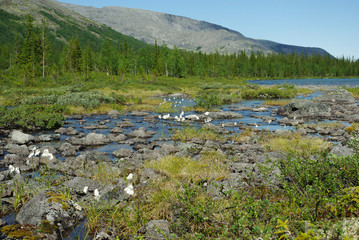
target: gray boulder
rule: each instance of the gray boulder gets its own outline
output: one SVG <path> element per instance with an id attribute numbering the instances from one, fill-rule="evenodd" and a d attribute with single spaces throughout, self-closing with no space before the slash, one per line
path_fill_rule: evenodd
<path id="1" fill-rule="evenodd" d="M 62 127 L 58 129 L 55 132 L 55 133 L 60 134 L 67 135 L 71 136 L 78 135 L 78 131 L 74 128 L 73 127 L 65 128 Z"/>
<path id="2" fill-rule="evenodd" d="M 8 148 L 8 150 L 7 151 L 12 154 L 16 154 L 23 157 L 27 157 L 29 154 L 30 153 L 27 146 L 26 145 L 22 145 L 18 146 L 20 145 L 11 144 Z"/>
<path id="3" fill-rule="evenodd" d="M 81 195 L 86 194 L 87 191 L 88 192 L 94 192 L 96 188 L 98 190 L 103 188 L 102 184 L 99 183 L 91 179 L 80 177 L 76 177 L 64 183 L 64 185 L 71 189 L 73 189 L 76 193 Z M 86 186 L 86 192 L 84 192 L 84 190 Z"/>
<path id="4" fill-rule="evenodd" d="M 207 116 L 211 118 L 212 120 L 221 119 L 236 119 L 241 118 L 244 116 L 241 114 L 236 112 L 230 111 L 221 111 L 217 112 L 210 112 Z M 204 117 L 203 115 L 202 117 Z"/>
<path id="5" fill-rule="evenodd" d="M 149 133 L 144 130 L 146 129 L 141 129 L 143 128 L 136 130 L 135 130 L 129 133 L 128 136 L 132 138 L 149 138 L 153 136 Z"/>
<path id="6" fill-rule="evenodd" d="M 350 156 L 355 154 L 353 150 L 353 149 L 350 148 L 346 146 L 342 146 L 339 142 L 339 144 L 335 145 L 331 150 L 329 153 L 329 155 L 335 155 L 341 157 L 345 157 Z"/>
<path id="7" fill-rule="evenodd" d="M 332 91 L 328 91 L 324 93 L 324 94 L 314 98 L 313 101 L 321 103 L 324 103 L 332 105 L 338 104 L 339 105 L 348 105 L 355 104 L 355 99 L 347 90 L 343 89 L 337 89 L 339 90 Z"/>
<path id="8" fill-rule="evenodd" d="M 161 240 L 173 239 L 173 238 L 170 233 L 170 224 L 168 221 L 164 220 L 151 220 L 143 227 L 139 230 L 139 232 L 145 235 L 144 238 L 145 239 L 154 239 Z"/>
<path id="9" fill-rule="evenodd" d="M 117 178 L 119 179 L 116 179 L 110 184 L 104 187 L 100 192 L 100 200 L 104 201 L 108 201 L 113 203 L 117 203 L 121 201 L 126 200 L 130 198 L 130 195 L 125 192 L 125 188 L 127 187 L 127 183 L 121 178 Z"/>
<path id="10" fill-rule="evenodd" d="M 156 180 L 160 178 L 160 176 L 154 169 L 150 168 L 145 168 L 147 169 L 144 169 L 141 175 L 140 179 L 140 183 L 145 183 Z"/>
<path id="11" fill-rule="evenodd" d="M 83 145 L 90 146 L 104 145 L 109 142 L 105 135 L 101 134 L 94 133 L 92 132 L 82 139 L 83 140 L 82 143 Z"/>
<path id="12" fill-rule="evenodd" d="M 279 108 L 278 110 L 278 114 L 280 115 L 289 116 L 294 116 L 302 118 L 309 118 L 313 119 L 322 118 L 326 118 L 331 116 L 331 108 L 328 104 L 309 101 L 307 100 L 297 100 Z"/>
<path id="13" fill-rule="evenodd" d="M 56 232 L 59 237 L 64 235 L 64 233 L 68 231 L 73 229 L 76 225 L 84 216 L 81 207 L 75 203 L 71 200 L 66 198 L 65 195 L 55 192 L 47 190 L 42 191 L 30 200 L 21 208 L 19 212 L 16 216 L 16 221 L 22 224 L 31 224 L 37 226 L 39 226 L 45 223 L 52 227 L 52 230 Z"/>
<path id="14" fill-rule="evenodd" d="M 20 131 L 16 130 L 14 130 L 11 134 L 11 139 L 14 143 L 19 144 L 27 144 L 33 141 L 34 141 L 34 137 L 32 135 L 26 134 Z"/>
<path id="15" fill-rule="evenodd" d="M 59 147 L 59 151 L 60 151 L 62 156 L 65 157 L 76 156 L 77 154 L 78 147 L 76 147 L 72 145 L 69 143 L 66 142 L 64 143 Z"/>
<path id="16" fill-rule="evenodd" d="M 132 156 L 133 152 L 131 149 L 124 148 L 120 148 L 122 149 L 116 151 L 112 153 L 114 157 L 115 156 L 117 158 L 128 158 Z"/>

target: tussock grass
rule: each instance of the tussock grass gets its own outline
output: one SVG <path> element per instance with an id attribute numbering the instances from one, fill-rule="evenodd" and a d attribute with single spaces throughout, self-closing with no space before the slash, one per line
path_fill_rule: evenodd
<path id="1" fill-rule="evenodd" d="M 176 141 L 180 141 L 185 142 L 189 141 L 194 138 L 198 138 L 204 140 L 220 140 L 224 137 L 208 129 L 201 129 L 203 128 L 198 129 L 194 127 L 188 126 L 186 126 L 181 129 L 177 129 L 172 132 L 171 138 Z"/>
<path id="2" fill-rule="evenodd" d="M 288 100 L 267 100 L 263 103 L 266 105 L 273 106 L 283 106 L 290 103 L 292 101 Z"/>
<path id="3" fill-rule="evenodd" d="M 203 156 L 197 160 L 190 158 L 186 157 L 168 156 L 156 161 L 151 161 L 146 163 L 145 166 L 156 170 L 163 173 L 170 178 L 180 180 L 187 181 L 191 179 L 197 181 L 203 179 L 214 179 L 218 177 L 222 176 L 228 173 L 221 165 L 223 157 L 218 157 L 218 155 L 212 155 Z"/>
<path id="4" fill-rule="evenodd" d="M 308 157 L 313 154 L 320 154 L 328 150 L 332 145 L 332 144 L 328 142 L 321 138 L 313 137 L 304 137 L 298 134 L 292 134 L 287 136 L 271 136 L 263 140 L 262 144 L 264 145 L 267 150 L 272 151 L 281 151 L 287 153 L 292 153 L 294 152 L 303 157 Z"/>

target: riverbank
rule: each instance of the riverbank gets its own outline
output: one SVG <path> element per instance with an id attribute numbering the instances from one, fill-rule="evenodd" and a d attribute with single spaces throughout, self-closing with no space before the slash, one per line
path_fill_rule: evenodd
<path id="1" fill-rule="evenodd" d="M 355 110 L 346 107 L 354 107 L 355 101 L 349 93 L 340 91 L 335 94 L 329 92 L 323 96 L 319 93 L 296 99 L 302 104 L 293 108 L 290 102 L 283 106 L 265 106 L 263 100 L 244 101 L 219 107 L 216 111 L 191 112 L 181 111 L 157 113 L 145 111 L 132 111 L 124 114 L 118 111 L 112 111 L 107 115 L 74 116 L 67 118 L 63 127 L 53 131 L 39 132 L 27 134 L 16 131 L 5 131 L 0 143 L 1 170 L 1 214 L 6 216 L 14 212 L 16 222 L 2 222 L 2 236 L 22 237 L 26 236 L 42 239 L 56 239 L 67 234 L 86 219 L 86 228 L 90 235 L 110 239 L 134 237 L 141 238 L 218 238 L 259 237 L 266 239 L 285 237 L 322 237 L 343 239 L 356 236 L 359 207 L 352 199 L 356 199 L 359 171 L 356 138 L 359 128 L 355 118 L 344 120 L 348 116 L 355 116 Z M 191 103 L 185 95 L 161 95 L 161 100 L 184 107 Z M 40 209 L 44 210 L 36 213 L 30 209 Z"/>

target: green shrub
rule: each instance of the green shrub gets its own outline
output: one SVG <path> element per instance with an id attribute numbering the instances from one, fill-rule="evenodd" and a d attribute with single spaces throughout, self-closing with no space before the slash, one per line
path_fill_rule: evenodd
<path id="1" fill-rule="evenodd" d="M 0 122 L 0 128 L 13 129 L 33 130 L 54 129 L 62 126 L 62 122 L 64 118 L 63 114 L 65 110 L 63 106 L 57 105 L 48 106 L 44 105 L 21 105 L 21 106 L 9 109 L 2 107 L 0 108 L 0 112 L 2 116 Z"/>
<path id="2" fill-rule="evenodd" d="M 315 222 L 319 215 L 327 214 L 326 211 L 326 207 L 329 203 L 333 202 L 343 189 L 350 187 L 359 185 L 359 156 L 357 155 L 347 157 L 327 156 L 320 156 L 304 158 L 288 155 L 287 159 L 282 159 L 278 165 L 282 173 L 282 182 L 285 193 L 291 200 L 295 202 L 302 211 L 303 217 L 306 217 Z"/>
<path id="3" fill-rule="evenodd" d="M 94 91 L 89 92 L 75 92 L 67 93 L 63 95 L 55 95 L 33 96 L 28 98 L 22 103 L 31 105 L 34 104 L 44 104 L 48 105 L 57 104 L 64 106 L 80 106 L 86 109 L 93 109 L 99 107 L 103 103 L 113 103 L 115 102 L 120 103 L 124 102 L 124 97 L 121 95 L 117 95 L 113 97 L 109 97 L 101 93 Z"/>

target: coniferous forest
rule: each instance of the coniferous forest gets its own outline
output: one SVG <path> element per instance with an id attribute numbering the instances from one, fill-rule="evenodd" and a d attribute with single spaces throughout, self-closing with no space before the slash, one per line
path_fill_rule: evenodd
<path id="1" fill-rule="evenodd" d="M 25 85 L 29 79 L 40 77 L 54 77 L 70 72 L 79 74 L 86 79 L 90 76 L 91 72 L 99 72 L 119 76 L 124 79 L 128 76 L 137 76 L 144 79 L 149 75 L 156 77 L 161 76 L 182 78 L 195 76 L 214 78 L 218 77 L 233 78 L 256 78 L 267 79 L 328 77 L 332 78 L 339 77 L 350 77 L 359 75 L 359 61 L 348 58 L 336 58 L 329 55 L 278 54 L 279 53 L 265 54 L 258 52 L 250 52 L 240 51 L 235 54 L 221 54 L 217 51 L 213 53 L 191 52 L 176 48 L 172 49 L 168 48 L 165 43 L 156 42 L 151 46 L 125 37 L 120 41 L 114 41 L 113 30 L 107 28 L 107 39 L 101 40 L 82 31 L 72 29 L 67 26 L 62 29 L 60 34 L 66 39 L 58 39 L 48 28 L 46 20 L 42 20 L 41 25 L 35 25 L 32 17 L 28 15 L 25 26 L 12 22 L 13 26 L 1 26 L 1 28 L 17 28 L 21 34 L 16 34 L 9 32 L 1 37 L 0 46 L 0 66 L 1 74 L 12 79 L 21 79 Z M 10 18 L 19 18 L 2 11 L 1 16 L 2 20 Z M 1 21 L 6 25 L 11 21 Z M 48 20 L 52 15 L 47 15 Z"/>

